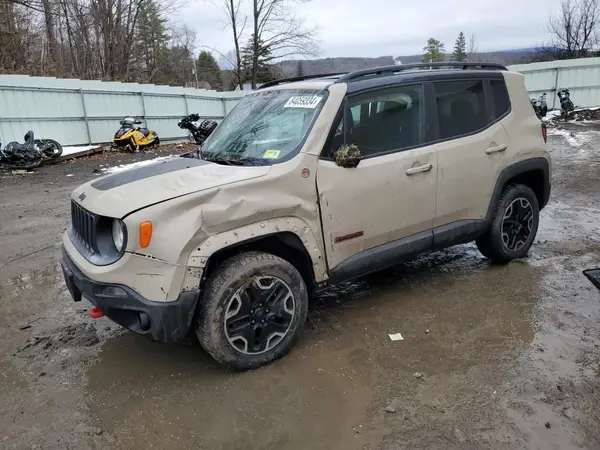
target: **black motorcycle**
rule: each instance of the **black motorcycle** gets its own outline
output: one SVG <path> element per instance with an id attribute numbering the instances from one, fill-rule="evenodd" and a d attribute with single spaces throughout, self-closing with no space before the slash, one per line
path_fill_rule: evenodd
<path id="1" fill-rule="evenodd" d="M 561 106 L 561 116 L 566 122 L 568 119 L 568 114 L 575 109 L 573 102 L 570 99 L 570 92 L 568 88 L 564 88 L 557 91 L 557 95 L 559 98 Z"/>
<path id="2" fill-rule="evenodd" d="M 195 113 L 185 117 L 178 122 L 178 127 L 182 129 L 187 129 L 190 133 L 190 141 L 194 142 L 201 146 L 208 137 L 216 128 L 218 124 L 215 120 L 206 119 L 199 123 L 201 117 Z"/>
<path id="3" fill-rule="evenodd" d="M 61 156 L 63 151 L 62 147 L 57 141 L 50 139 L 35 139 L 33 131 L 28 131 L 24 137 L 24 143 L 22 144 L 15 141 L 8 143 L 3 150 L 0 143 L 0 163 L 6 164 L 9 168 L 18 169 L 31 169 L 40 166 L 46 160 L 54 160 Z"/>
<path id="4" fill-rule="evenodd" d="M 535 98 L 531 99 L 531 103 L 534 110 L 536 114 L 540 119 L 546 116 L 548 109 L 546 98 L 546 93 L 543 93 L 539 98 Z"/>

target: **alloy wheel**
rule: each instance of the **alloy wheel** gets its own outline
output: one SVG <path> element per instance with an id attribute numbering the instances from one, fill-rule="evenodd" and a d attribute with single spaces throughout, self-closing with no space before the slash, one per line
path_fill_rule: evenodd
<path id="1" fill-rule="evenodd" d="M 531 234 L 533 226 L 534 215 L 532 204 L 526 199 L 521 197 L 512 201 L 510 205 L 506 208 L 502 224 L 502 239 L 505 247 L 510 251 L 516 251 L 520 249 L 525 245 Z"/>
<path id="2" fill-rule="evenodd" d="M 289 331 L 295 312 L 295 299 L 291 288 L 282 280 L 276 277 L 268 276 L 254 277 L 236 291 L 229 301 L 225 310 L 224 328 L 227 339 L 234 348 L 241 353 L 255 355 L 269 351 L 282 341 Z"/>

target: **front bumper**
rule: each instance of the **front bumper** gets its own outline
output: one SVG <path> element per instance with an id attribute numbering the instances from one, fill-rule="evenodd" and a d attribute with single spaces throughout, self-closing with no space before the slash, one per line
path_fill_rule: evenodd
<path id="1" fill-rule="evenodd" d="M 83 296 L 99 309 L 109 318 L 118 324 L 130 330 L 161 342 L 184 342 L 188 336 L 194 315 L 200 291 L 183 292 L 175 301 L 167 302 L 156 302 L 148 300 L 132 289 L 124 285 L 96 282 L 86 277 L 76 266 L 63 249 L 63 258 L 61 263 L 66 285 L 75 302 L 80 301 Z"/>

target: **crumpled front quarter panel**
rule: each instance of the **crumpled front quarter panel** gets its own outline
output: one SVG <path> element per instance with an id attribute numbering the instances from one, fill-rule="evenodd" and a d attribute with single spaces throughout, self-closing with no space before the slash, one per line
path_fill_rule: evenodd
<path id="1" fill-rule="evenodd" d="M 146 255 L 186 267 L 192 259 L 199 262 L 194 266 L 201 267 L 210 255 L 222 248 L 233 245 L 246 239 L 281 231 L 288 231 L 297 235 L 310 253 L 312 261 L 324 261 L 324 255 L 314 175 L 315 177 L 318 157 L 301 153 L 295 158 L 287 162 L 271 166 L 269 176 L 249 179 L 184 196 L 137 211 L 125 219 L 129 235 L 127 251 Z M 138 230 L 140 222 L 151 221 L 153 225 L 152 237 L 149 247 L 140 248 Z M 327 277 L 323 265 L 318 278 Z M 308 177 L 303 177 L 303 169 L 308 169 Z"/>

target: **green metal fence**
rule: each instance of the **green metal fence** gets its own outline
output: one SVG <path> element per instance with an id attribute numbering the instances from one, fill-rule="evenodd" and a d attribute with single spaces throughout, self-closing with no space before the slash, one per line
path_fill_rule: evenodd
<path id="1" fill-rule="evenodd" d="M 219 92 L 186 88 L 127 83 L 75 80 L 13 75 L 0 75 L 0 141 L 4 143 L 14 140 L 22 140 L 27 130 L 33 130 L 37 136 L 56 139 L 64 145 L 95 144 L 109 142 L 124 116 L 142 117 L 147 126 L 157 132 L 163 141 L 186 139 L 188 132 L 177 127 L 178 120 L 191 113 L 198 113 L 200 117 L 221 120 L 247 92 Z"/>
<path id="2" fill-rule="evenodd" d="M 585 58 L 581 59 L 564 60 L 509 66 L 510 70 L 517 71 L 523 74 L 528 92 L 531 97 L 537 97 L 546 92 L 548 107 L 559 109 L 560 103 L 556 94 L 558 89 L 569 88 L 572 100 L 577 107 L 595 107 L 600 106 L 600 58 Z"/>

